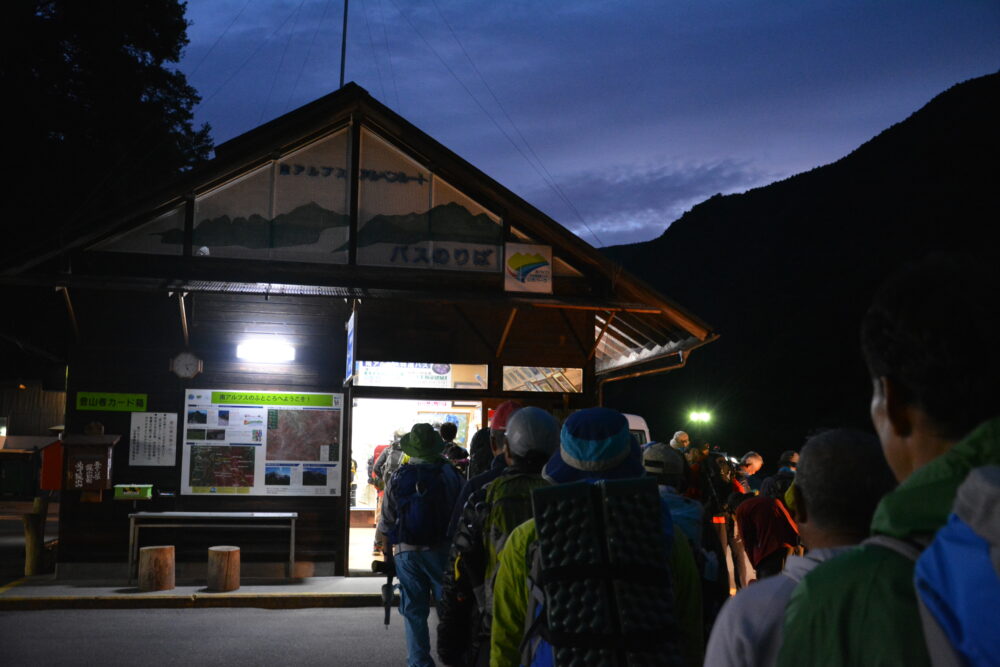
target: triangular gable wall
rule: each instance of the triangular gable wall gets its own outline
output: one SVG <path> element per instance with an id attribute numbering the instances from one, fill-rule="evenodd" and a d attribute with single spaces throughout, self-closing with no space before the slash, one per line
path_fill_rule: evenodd
<path id="1" fill-rule="evenodd" d="M 387 135 L 375 119 L 361 114 L 355 126 L 344 124 L 304 144 L 276 154 L 272 147 L 264 146 L 268 159 L 255 161 L 244 171 L 226 174 L 222 180 L 210 172 L 188 192 L 189 207 L 181 196 L 158 206 L 155 212 L 139 214 L 122 230 L 86 247 L 90 251 L 180 256 L 235 258 L 240 260 L 298 262 L 323 265 L 351 263 L 352 230 L 356 230 L 354 265 L 403 269 L 430 269 L 500 273 L 503 253 L 504 221 L 502 214 L 477 201 L 475 197 L 409 154 L 401 139 Z M 558 251 L 553 263 L 555 275 L 581 277 L 568 254 Z M 351 190 L 355 176 L 359 182 L 355 225 L 351 218 Z M 359 132 L 357 169 L 352 168 L 352 134 Z M 521 220 L 514 237 L 532 238 Z M 190 228 L 190 247 L 185 249 L 186 225 Z"/>

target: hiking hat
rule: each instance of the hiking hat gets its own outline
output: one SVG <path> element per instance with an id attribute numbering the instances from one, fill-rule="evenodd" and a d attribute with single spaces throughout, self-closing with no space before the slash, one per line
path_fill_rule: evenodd
<path id="1" fill-rule="evenodd" d="M 437 431 L 429 423 L 418 423 L 413 426 L 410 432 L 401 439 L 401 446 L 404 453 L 412 457 L 424 460 L 432 460 L 440 456 L 444 450 L 445 444 Z"/>
<path id="2" fill-rule="evenodd" d="M 490 430 L 502 430 L 506 429 L 508 421 L 513 414 L 522 408 L 521 404 L 515 401 L 509 400 L 499 405 L 495 410 L 490 425 Z"/>
<path id="3" fill-rule="evenodd" d="M 560 436 L 560 447 L 551 457 L 543 470 L 544 477 L 557 484 L 582 480 L 615 479 L 641 477 L 644 473 L 640 448 L 629 431 L 626 418 L 618 411 L 600 407 L 581 410 L 571 415 L 563 425 Z"/>
<path id="4" fill-rule="evenodd" d="M 653 443 L 644 450 L 642 464 L 647 473 L 658 476 L 684 476 L 684 463 L 683 456 L 669 445 L 661 443 Z"/>
<path id="5" fill-rule="evenodd" d="M 533 451 L 541 452 L 550 456 L 560 445 L 560 426 L 557 420 L 546 411 L 536 407 L 528 406 L 517 411 L 508 419 L 506 431 L 506 441 L 511 454 L 517 456 L 524 456 Z"/>

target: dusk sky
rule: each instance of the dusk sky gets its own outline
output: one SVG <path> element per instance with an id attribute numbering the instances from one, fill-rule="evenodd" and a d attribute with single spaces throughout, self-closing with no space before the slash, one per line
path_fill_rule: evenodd
<path id="1" fill-rule="evenodd" d="M 839 159 L 955 83 L 1000 70 L 1000 3 L 995 0 L 780 2 L 749 0 L 647 1 L 551 0 L 351 0 L 345 81 L 354 81 L 417 126 L 595 246 L 654 239 L 687 209 L 716 193 L 741 192 Z M 338 88 L 343 0 L 188 0 L 189 44 L 180 66 L 202 97 L 195 121 L 209 124 L 218 144 Z"/>

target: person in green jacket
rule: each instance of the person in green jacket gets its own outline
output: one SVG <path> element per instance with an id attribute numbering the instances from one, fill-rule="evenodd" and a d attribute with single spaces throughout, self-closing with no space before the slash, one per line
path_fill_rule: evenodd
<path id="1" fill-rule="evenodd" d="M 862 346 L 873 384 L 870 415 L 887 460 L 900 485 L 879 503 L 871 524 L 872 533 L 926 545 L 946 522 L 958 487 L 973 468 L 1000 462 L 1000 404 L 997 400 L 1000 375 L 1000 274 L 995 267 L 968 258 L 936 257 L 907 268 L 882 285 L 862 324 Z M 786 610 L 779 666 L 824 665 L 929 665 L 914 585 L 914 563 L 891 549 L 877 544 L 865 544 L 818 566 L 797 587 Z"/>
<path id="2" fill-rule="evenodd" d="M 530 546 L 536 539 L 535 521 L 531 518 L 511 532 L 501 552 L 493 592 L 490 667 L 513 667 L 521 664 L 521 647 L 531 592 L 528 583 Z M 573 440 L 578 447 L 570 452 L 566 426 L 562 428 L 560 449 L 554 453 L 543 471 L 543 476 L 557 484 L 580 480 L 617 479 L 644 476 L 640 449 L 628 435 L 627 422 L 622 418 L 624 437 L 590 441 L 589 445 Z M 693 667 L 702 664 L 704 647 L 700 579 L 689 543 L 680 530 L 675 529 L 669 559 L 676 618 L 684 663 Z M 590 411 L 614 412 L 603 408 L 591 408 Z"/>

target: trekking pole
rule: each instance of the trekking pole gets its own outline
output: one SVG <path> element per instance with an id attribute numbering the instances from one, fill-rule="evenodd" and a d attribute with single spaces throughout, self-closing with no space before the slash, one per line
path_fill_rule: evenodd
<path id="1" fill-rule="evenodd" d="M 383 584 L 381 590 L 382 600 L 384 607 L 384 626 L 387 631 L 390 623 L 391 609 L 393 598 L 393 583 L 392 585 L 393 574 L 390 572 L 387 576 L 387 580 L 385 584 Z"/>

